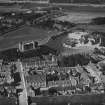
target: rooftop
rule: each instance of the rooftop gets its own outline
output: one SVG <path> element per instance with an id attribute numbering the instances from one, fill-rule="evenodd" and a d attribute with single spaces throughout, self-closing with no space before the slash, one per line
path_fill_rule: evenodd
<path id="1" fill-rule="evenodd" d="M 68 34 L 68 38 L 80 39 L 82 35 L 83 36 L 88 35 L 88 32 L 83 32 L 75 31 L 77 32 L 70 33 Z"/>

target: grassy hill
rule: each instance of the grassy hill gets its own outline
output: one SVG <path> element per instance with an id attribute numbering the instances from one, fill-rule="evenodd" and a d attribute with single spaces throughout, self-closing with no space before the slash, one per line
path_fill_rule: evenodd
<path id="1" fill-rule="evenodd" d="M 0 37 L 0 49 L 3 50 L 1 49 L 6 49 L 14 47 L 16 48 L 19 42 L 24 41 L 35 40 L 39 41 L 44 40 L 42 42 L 43 44 L 46 40 L 47 42 L 47 39 L 51 36 L 55 35 L 57 33 L 53 31 L 48 32 L 50 31 L 48 30 L 47 30 L 40 28 L 33 27 L 27 26 L 23 26 L 25 27 L 21 27 L 20 29 L 12 31 L 12 32 L 7 33 L 2 36 L 4 37 Z"/>

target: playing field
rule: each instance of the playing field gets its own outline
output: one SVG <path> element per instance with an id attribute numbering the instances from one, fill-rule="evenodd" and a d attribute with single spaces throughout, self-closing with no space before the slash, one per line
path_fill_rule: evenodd
<path id="1" fill-rule="evenodd" d="M 41 41 L 41 40 L 47 41 L 47 39 L 51 36 L 55 35 L 56 33 L 57 32 L 47 30 L 40 28 L 31 27 L 27 26 L 23 26 L 25 27 L 21 27 L 20 29 L 12 31 L 12 32 L 7 33 L 3 35 L 4 36 L 0 38 L 0 48 L 1 50 L 10 48 L 14 47 L 18 47 L 16 46 L 20 43 L 19 42 L 23 41 L 27 41 L 36 40 Z M 44 43 L 43 41 L 41 42 Z"/>

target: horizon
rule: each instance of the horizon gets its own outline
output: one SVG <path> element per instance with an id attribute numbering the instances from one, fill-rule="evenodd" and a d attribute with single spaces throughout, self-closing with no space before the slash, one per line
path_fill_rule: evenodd
<path id="1" fill-rule="evenodd" d="M 0 0 L 0 3 L 7 3 L 20 2 L 29 2 L 42 3 L 58 3 L 71 4 L 101 4 L 105 3 L 105 0 L 93 0 L 95 1 L 87 0 L 64 0 L 66 1 L 58 0 Z"/>

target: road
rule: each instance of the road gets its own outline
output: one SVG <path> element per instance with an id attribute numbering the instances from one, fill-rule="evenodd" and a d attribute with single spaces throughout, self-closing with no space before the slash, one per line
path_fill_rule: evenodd
<path id="1" fill-rule="evenodd" d="M 19 97 L 19 105 L 28 105 L 27 96 L 27 91 L 24 77 L 24 73 L 22 64 L 19 60 L 17 63 L 17 66 L 20 73 L 21 79 L 21 86 L 20 84 L 21 89 L 24 89 L 22 90 L 24 91 L 20 92 Z"/>

